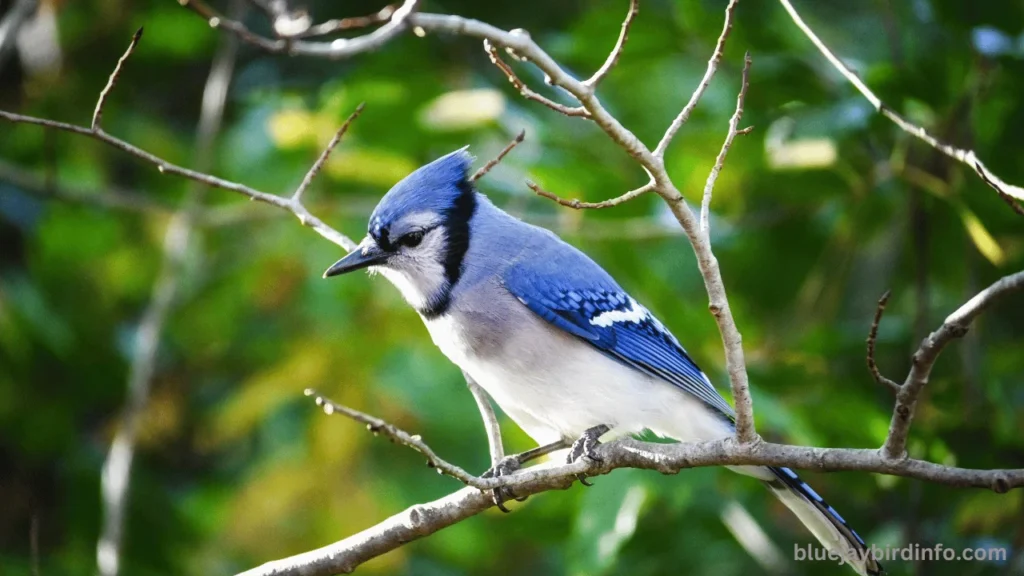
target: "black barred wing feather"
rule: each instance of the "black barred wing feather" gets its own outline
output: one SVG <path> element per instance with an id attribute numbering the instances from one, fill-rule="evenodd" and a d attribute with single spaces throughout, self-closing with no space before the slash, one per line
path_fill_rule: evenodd
<path id="1" fill-rule="evenodd" d="M 579 286 L 581 276 L 570 277 L 571 269 L 546 266 L 527 272 L 514 266 L 502 277 L 506 288 L 533 312 L 557 327 L 584 340 L 608 356 L 640 371 L 675 385 L 731 419 L 735 416 L 732 407 L 721 397 L 707 378 L 674 337 L 650 312 L 617 286 L 605 272 L 587 258 L 587 262 L 601 274 L 588 270 L 591 286 Z"/>

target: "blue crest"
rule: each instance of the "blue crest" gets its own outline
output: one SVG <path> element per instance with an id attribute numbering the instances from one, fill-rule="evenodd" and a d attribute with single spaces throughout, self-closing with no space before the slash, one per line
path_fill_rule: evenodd
<path id="1" fill-rule="evenodd" d="M 443 215 L 450 214 L 465 196 L 473 194 L 473 188 L 468 179 L 468 174 L 473 158 L 464 147 L 417 169 L 395 185 L 381 200 L 371 215 L 369 222 L 369 233 L 375 237 L 386 236 L 388 227 L 393 223 L 407 214 L 424 211 L 432 211 Z"/>

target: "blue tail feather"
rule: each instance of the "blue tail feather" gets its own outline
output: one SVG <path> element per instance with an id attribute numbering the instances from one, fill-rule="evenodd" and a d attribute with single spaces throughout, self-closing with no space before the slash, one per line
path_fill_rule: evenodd
<path id="1" fill-rule="evenodd" d="M 884 574 L 884 569 L 871 555 L 865 542 L 847 523 L 844 518 L 792 470 L 785 467 L 767 467 L 777 479 L 766 483 L 774 491 L 787 490 L 798 495 L 820 513 L 843 537 L 864 561 L 862 567 L 865 573 L 872 576 Z"/>

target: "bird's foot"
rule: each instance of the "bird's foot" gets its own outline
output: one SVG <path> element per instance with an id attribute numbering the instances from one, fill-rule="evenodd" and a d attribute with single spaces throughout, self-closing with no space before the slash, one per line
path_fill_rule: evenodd
<path id="1" fill-rule="evenodd" d="M 503 476 L 510 475 L 522 468 L 522 462 L 519 455 L 511 455 L 503 458 L 480 476 L 483 478 L 497 478 Z M 495 504 L 502 512 L 508 513 L 511 511 L 504 505 L 508 500 L 525 501 L 526 497 L 519 497 L 509 487 L 499 487 L 491 491 L 492 498 Z"/>
<path id="2" fill-rule="evenodd" d="M 602 424 L 586 430 L 572 445 L 566 459 L 567 464 L 572 464 L 584 456 L 596 462 L 600 462 L 604 459 L 599 456 L 593 451 L 596 446 L 600 445 L 599 438 L 610 430 L 610 427 Z M 581 473 L 576 475 L 577 479 L 585 486 L 592 486 L 586 475 Z"/>

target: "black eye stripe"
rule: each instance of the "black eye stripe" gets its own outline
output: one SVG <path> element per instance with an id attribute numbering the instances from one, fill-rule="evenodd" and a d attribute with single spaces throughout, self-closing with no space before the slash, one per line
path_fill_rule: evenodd
<path id="1" fill-rule="evenodd" d="M 402 246 L 409 247 L 414 247 L 420 244 L 422 240 L 428 232 L 432 231 L 436 226 L 430 228 L 419 230 L 413 230 L 395 239 L 390 238 L 389 229 L 386 227 L 377 226 L 371 233 L 371 237 L 373 237 L 379 247 L 386 251 L 393 251 Z"/>

